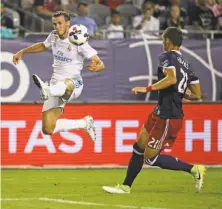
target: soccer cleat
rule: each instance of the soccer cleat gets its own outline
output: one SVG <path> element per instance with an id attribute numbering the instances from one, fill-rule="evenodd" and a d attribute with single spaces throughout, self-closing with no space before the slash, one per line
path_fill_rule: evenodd
<path id="1" fill-rule="evenodd" d="M 206 169 L 204 166 L 200 165 L 194 165 L 192 169 L 191 170 L 191 174 L 193 175 L 195 182 L 196 191 L 199 192 L 200 192 L 203 186 L 204 181 L 204 177 Z"/>
<path id="2" fill-rule="evenodd" d="M 34 82 L 40 90 L 40 96 L 41 100 L 47 100 L 49 97 L 48 93 L 47 89 L 48 91 L 48 86 L 35 74 L 34 73 L 32 77 Z"/>
<path id="3" fill-rule="evenodd" d="M 86 129 L 85 129 L 87 132 L 92 141 L 95 141 L 96 140 L 96 136 L 94 124 L 94 120 L 93 120 L 92 116 L 87 116 L 83 118 L 86 120 L 86 125 L 87 123 Z"/>
<path id="4" fill-rule="evenodd" d="M 129 186 L 120 184 L 117 184 L 115 187 L 105 186 L 102 187 L 103 190 L 109 193 L 114 194 L 129 194 L 131 190 L 131 188 Z"/>

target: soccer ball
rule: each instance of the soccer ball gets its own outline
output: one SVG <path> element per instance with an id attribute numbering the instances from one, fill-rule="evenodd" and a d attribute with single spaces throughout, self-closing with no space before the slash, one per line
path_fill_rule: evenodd
<path id="1" fill-rule="evenodd" d="M 74 25 L 70 27 L 69 30 L 68 38 L 71 43 L 77 45 L 81 45 L 87 42 L 89 38 L 89 35 L 87 29 L 84 25 Z"/>

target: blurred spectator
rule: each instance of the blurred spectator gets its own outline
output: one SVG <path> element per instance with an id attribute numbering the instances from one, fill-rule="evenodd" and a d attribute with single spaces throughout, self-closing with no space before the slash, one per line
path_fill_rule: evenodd
<path id="1" fill-rule="evenodd" d="M 212 8 L 215 4 L 215 0 L 207 0 L 206 3 L 206 7 L 208 7 L 209 9 L 213 9 Z"/>
<path id="2" fill-rule="evenodd" d="M 133 28 L 137 30 L 138 30 L 134 36 L 132 37 L 135 38 L 141 38 L 141 33 L 145 33 L 146 37 L 149 38 L 157 38 L 158 32 L 151 33 L 153 35 L 150 35 L 150 32 L 149 33 L 145 31 L 148 31 L 158 31 L 160 28 L 159 20 L 157 18 L 153 17 L 154 8 L 154 4 L 150 2 L 148 2 L 143 5 L 143 14 L 138 16 L 134 17 L 133 22 Z"/>
<path id="3" fill-rule="evenodd" d="M 120 4 L 124 4 L 125 0 L 97 0 L 97 3 L 103 4 L 111 8 L 112 9 L 116 9 Z"/>
<path id="4" fill-rule="evenodd" d="M 12 28 L 13 30 L 13 20 L 8 16 L 7 15 L 5 11 L 5 8 L 3 3 L 1 3 L 1 21 L 0 34 L 0 38 L 3 39 L 13 39 L 17 37 L 17 35 L 13 33 Z"/>
<path id="5" fill-rule="evenodd" d="M 180 9 L 180 13 L 181 19 L 182 17 L 184 21 L 185 20 L 187 16 L 187 13 L 185 9 L 180 6 L 180 0 L 170 0 L 170 5 L 166 10 L 166 14 L 169 18 L 171 11 L 171 7 L 174 6 L 178 6 Z"/>
<path id="6" fill-rule="evenodd" d="M 171 8 L 170 13 L 170 17 L 167 18 L 164 24 L 162 29 L 164 30 L 165 29 L 168 27 L 172 27 L 170 26 L 176 27 L 180 29 L 183 29 L 184 27 L 184 21 L 183 17 L 180 16 L 180 7 L 177 6 L 179 5 L 173 5 Z"/>
<path id="7" fill-rule="evenodd" d="M 51 19 L 52 16 L 54 12 L 58 10 L 59 9 L 60 1 L 56 0 L 58 1 L 52 0 L 35 0 L 33 5 L 34 9 L 38 16 L 49 19 Z"/>
<path id="8" fill-rule="evenodd" d="M 124 37 L 124 32 L 123 32 L 124 30 L 123 25 L 120 24 L 120 16 L 119 12 L 115 11 L 112 13 L 111 20 L 112 22 L 107 29 L 107 38 L 110 39 L 123 39 Z"/>
<path id="9" fill-rule="evenodd" d="M 194 26 L 199 26 L 204 30 L 212 30 L 216 28 L 217 22 L 215 17 L 214 16 L 213 12 L 208 8 L 207 9 L 206 3 L 205 5 L 206 0 L 198 0 L 198 5 L 193 12 L 195 13 L 190 17 L 192 18 L 191 21 Z"/>
<path id="10" fill-rule="evenodd" d="M 198 5 L 198 0 L 191 0 L 188 5 L 188 14 L 189 20 L 188 24 L 191 25 L 192 25 L 192 22 L 195 17 L 195 15 Z"/>
<path id="11" fill-rule="evenodd" d="M 222 0 L 217 0 L 215 5 L 212 7 L 212 11 L 213 11 L 215 17 L 221 16 L 222 14 Z"/>
<path id="12" fill-rule="evenodd" d="M 2 2 L 1 4 L 1 29 L 2 27 L 6 28 L 10 28 L 13 29 L 13 21 L 10 17 L 6 15 L 5 10 L 4 4 Z"/>
<path id="13" fill-rule="evenodd" d="M 98 29 L 96 22 L 92 18 L 88 17 L 88 4 L 84 2 L 82 2 L 78 4 L 77 8 L 78 14 L 79 16 L 72 18 L 71 24 L 73 25 L 76 24 L 81 24 L 86 26 L 88 30 L 89 34 L 95 38 L 98 38 L 100 36 L 98 32 L 97 33 Z"/>

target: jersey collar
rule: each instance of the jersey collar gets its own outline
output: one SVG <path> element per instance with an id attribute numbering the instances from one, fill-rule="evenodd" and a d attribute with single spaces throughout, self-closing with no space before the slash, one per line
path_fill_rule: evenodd
<path id="1" fill-rule="evenodd" d="M 182 55 L 180 51 L 174 50 L 170 50 L 173 51 L 181 55 Z"/>

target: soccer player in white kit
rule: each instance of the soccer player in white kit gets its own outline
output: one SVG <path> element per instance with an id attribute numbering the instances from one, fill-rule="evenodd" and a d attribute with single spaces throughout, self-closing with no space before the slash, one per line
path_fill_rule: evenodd
<path id="1" fill-rule="evenodd" d="M 50 135 L 59 132 L 77 129 L 82 129 L 88 132 L 91 140 L 95 141 L 96 137 L 94 127 L 94 122 L 92 116 L 87 116 L 82 119 L 77 120 L 63 119 L 59 119 L 63 111 L 64 106 L 69 100 L 78 98 L 82 92 L 83 86 L 83 81 L 81 75 L 81 71 L 83 68 L 83 63 L 85 59 L 89 60 L 90 62 L 88 69 L 93 72 L 98 72 L 104 70 L 104 64 L 97 55 L 97 51 L 91 47 L 88 43 L 78 46 L 70 43 L 68 39 L 68 34 L 70 26 L 70 15 L 63 11 L 59 11 L 53 15 L 52 20 L 55 30 L 51 32 L 45 41 L 32 45 L 17 52 L 13 57 L 13 63 L 17 65 L 25 53 L 38 53 L 44 51 L 51 46 L 54 59 L 53 68 L 53 73 L 49 85 L 43 82 L 37 75 L 33 74 L 33 79 L 35 83 L 39 88 L 41 97 L 44 101 L 42 112 L 42 130 L 44 134 L 48 134 Z"/>

